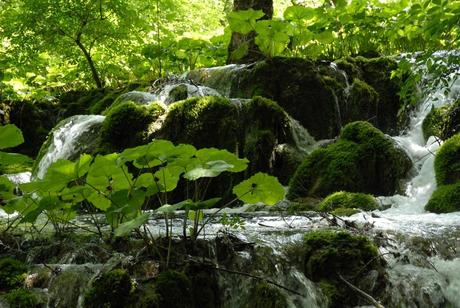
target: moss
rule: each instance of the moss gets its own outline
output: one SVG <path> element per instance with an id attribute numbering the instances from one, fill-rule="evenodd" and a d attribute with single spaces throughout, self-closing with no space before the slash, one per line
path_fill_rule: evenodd
<path id="1" fill-rule="evenodd" d="M 321 211 L 325 211 L 329 212 L 334 211 L 341 209 L 359 209 L 363 210 L 368 211 L 374 210 L 378 208 L 378 204 L 376 200 L 372 195 L 360 193 L 352 193 L 346 192 L 340 191 L 342 192 L 337 192 L 330 195 L 321 202 L 317 208 Z"/>
<path id="2" fill-rule="evenodd" d="M 177 271 L 169 270 L 170 271 L 163 272 L 158 275 L 155 280 L 156 291 L 159 297 L 158 302 L 159 307 L 178 308 L 183 308 L 194 307 L 194 299 L 192 295 L 192 286 L 190 281 L 188 277 L 183 273 Z"/>
<path id="3" fill-rule="evenodd" d="M 103 97 L 93 102 L 89 108 L 89 113 L 94 114 L 100 114 L 106 109 L 112 105 L 116 99 L 120 94 L 121 90 L 113 90 L 108 93 Z"/>
<path id="4" fill-rule="evenodd" d="M 441 137 L 443 134 L 443 126 L 447 119 L 449 110 L 449 106 L 444 106 L 440 108 L 432 108 L 431 110 L 425 118 L 422 124 L 423 134 L 426 141 L 430 136 L 434 136 Z"/>
<path id="5" fill-rule="evenodd" d="M 276 140 L 271 131 L 267 130 L 258 130 L 251 133 L 247 136 L 243 156 L 250 160 L 250 164 L 248 172 L 251 174 L 255 173 L 259 171 L 264 172 L 270 172 L 271 168 L 271 159 L 273 155 L 273 151 L 275 144 Z"/>
<path id="6" fill-rule="evenodd" d="M 26 271 L 27 273 L 27 266 L 21 261 L 10 258 L 2 258 L 0 261 L 0 290 L 8 290 L 13 288 L 20 287 L 23 283 L 25 276 Z"/>
<path id="7" fill-rule="evenodd" d="M 450 105 L 448 114 L 443 124 L 441 137 L 444 141 L 445 140 L 451 137 L 460 132 L 460 99 L 458 99 L 458 100 L 451 105 Z"/>
<path id="8" fill-rule="evenodd" d="M 460 211 L 460 182 L 449 185 L 443 185 L 438 187 L 434 192 L 428 202 L 425 206 L 425 210 L 436 213 L 446 213 Z"/>
<path id="9" fill-rule="evenodd" d="M 249 296 L 250 296 L 245 306 L 245 307 L 250 308 L 281 308 L 288 307 L 286 295 L 278 288 L 269 284 L 265 282 L 260 282 L 253 287 L 250 291 Z"/>
<path id="10" fill-rule="evenodd" d="M 194 306 L 201 308 L 208 308 L 221 307 L 221 293 L 220 295 L 218 276 L 215 270 L 205 265 L 190 262 L 187 266 L 185 270 L 186 276 L 190 279 L 191 285 L 192 298 L 194 299 Z"/>
<path id="11" fill-rule="evenodd" d="M 4 296 L 10 307 L 19 308 L 37 308 L 42 307 L 42 305 L 38 296 L 31 291 L 23 289 L 16 289 L 11 291 Z"/>
<path id="12" fill-rule="evenodd" d="M 457 134 L 446 141 L 437 152 L 436 155 L 434 165 L 435 166 L 436 180 L 438 186 L 450 184 L 453 184 L 460 180 L 460 134 Z"/>
<path id="13" fill-rule="evenodd" d="M 228 100 L 223 97 L 195 97 L 177 103 L 171 106 L 160 133 L 161 138 L 170 140 L 175 143 L 189 143 L 199 148 L 212 146 L 226 149 L 234 153 L 238 138 L 238 117 L 237 110 L 233 104 Z"/>
<path id="14" fill-rule="evenodd" d="M 354 306 L 358 304 L 358 296 L 353 297 L 349 295 L 349 288 L 339 279 L 339 274 L 346 278 L 355 284 L 361 278 L 369 271 L 376 270 L 382 275 L 383 271 L 383 262 L 379 257 L 378 249 L 371 241 L 364 237 L 353 235 L 347 232 L 341 232 L 323 230 L 310 232 L 305 235 L 303 243 L 304 265 L 304 271 L 307 277 L 320 284 L 324 292 L 329 298 L 331 302 L 331 307 Z M 373 290 L 363 290 L 369 292 Z"/>
<path id="15" fill-rule="evenodd" d="M 113 109 L 117 108 L 121 105 L 131 102 L 136 104 L 137 105 L 152 105 L 152 103 L 156 101 L 156 96 L 148 92 L 132 91 L 130 92 L 124 93 L 118 96 L 114 102 L 104 110 L 102 114 L 107 115 L 111 113 Z"/>
<path id="16" fill-rule="evenodd" d="M 188 98 L 188 88 L 186 84 L 180 84 L 176 86 L 175 86 L 169 93 L 167 101 L 164 103 L 169 104 L 179 101 L 184 100 Z"/>
<path id="17" fill-rule="evenodd" d="M 351 86 L 349 94 L 344 106 L 341 109 L 342 115 L 342 119 L 343 123 L 348 123 L 350 122 L 364 119 L 369 120 L 373 118 L 378 114 L 379 94 L 370 86 L 365 82 L 359 79 L 355 78 Z"/>
<path id="18" fill-rule="evenodd" d="M 351 216 L 360 212 L 358 209 L 350 208 L 339 208 L 332 210 L 330 213 L 336 216 Z"/>
<path id="19" fill-rule="evenodd" d="M 344 127 L 337 142 L 326 147 L 318 149 L 308 155 L 299 167 L 290 182 L 288 196 L 290 200 L 300 197 L 312 196 L 317 197 L 324 197 L 334 192 L 341 191 L 369 193 L 376 195 L 392 195 L 398 190 L 400 181 L 406 174 L 411 167 L 411 161 L 403 151 L 395 147 L 392 141 L 381 132 L 368 123 L 359 121 L 351 123 Z"/>
<path id="20" fill-rule="evenodd" d="M 147 141 L 148 131 L 149 125 L 154 122 L 160 114 L 162 114 L 163 110 L 159 105 L 155 104 L 148 106 L 141 106 L 131 102 L 126 102 L 113 107 L 107 114 L 102 126 L 101 135 L 103 147 L 106 152 L 120 151 L 126 148 L 137 146 Z"/>
<path id="21" fill-rule="evenodd" d="M 130 300 L 130 295 L 132 286 L 130 276 L 125 270 L 120 269 L 116 269 L 109 272 L 104 273 L 94 281 L 92 286 L 85 295 L 84 304 L 85 307 L 125 307 Z"/>

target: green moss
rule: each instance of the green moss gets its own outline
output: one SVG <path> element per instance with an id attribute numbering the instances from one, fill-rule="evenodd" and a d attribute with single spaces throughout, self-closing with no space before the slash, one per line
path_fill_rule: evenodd
<path id="1" fill-rule="evenodd" d="M 354 306 L 358 304 L 358 296 L 349 296 L 350 289 L 340 280 L 339 274 L 346 278 L 356 285 L 359 280 L 369 271 L 376 270 L 382 275 L 383 271 L 383 262 L 379 257 L 378 249 L 371 241 L 364 237 L 353 235 L 347 232 L 341 232 L 322 230 L 318 231 L 309 232 L 305 235 L 303 243 L 304 263 L 304 271 L 307 277 L 316 282 L 320 282 L 320 286 L 324 287 L 323 291 L 329 297 L 332 307 Z M 369 292 L 373 290 L 363 290 Z"/>
<path id="2" fill-rule="evenodd" d="M 436 155 L 434 165 L 435 167 L 436 179 L 438 186 L 444 185 L 453 184 L 460 180 L 460 134 L 457 134 L 446 141 L 437 152 Z"/>
<path id="3" fill-rule="evenodd" d="M 163 109 L 159 105 L 155 104 L 147 106 L 138 105 L 132 102 L 126 102 L 111 108 L 107 114 L 102 126 L 101 135 L 103 147 L 106 152 L 120 151 L 126 148 L 137 146 L 147 141 L 148 131 L 149 125 L 154 122 L 157 117 L 163 113 Z"/>
<path id="4" fill-rule="evenodd" d="M 237 110 L 233 104 L 227 99 L 220 97 L 211 97 L 195 97 L 173 104 L 170 109 L 161 130 L 160 134 L 161 138 L 170 140 L 175 143 L 190 143 L 199 148 L 212 146 L 225 149 L 234 152 L 238 139 L 238 117 Z"/>
<path id="5" fill-rule="evenodd" d="M 180 85 L 175 86 L 169 93 L 167 101 L 164 103 L 169 104 L 179 101 L 184 100 L 188 98 L 188 89 L 187 85 L 183 84 L 178 84 Z"/>
<path id="6" fill-rule="evenodd" d="M 361 209 L 367 211 L 374 210 L 378 208 L 378 204 L 376 200 L 372 195 L 360 193 L 352 193 L 346 192 L 340 191 L 342 192 L 337 192 L 330 195 L 321 202 L 318 207 L 320 211 L 328 211 L 326 212 L 335 211 L 341 209 Z"/>
<path id="7" fill-rule="evenodd" d="M 446 213 L 460 211 L 460 182 L 449 185 L 443 185 L 438 187 L 433 193 L 429 201 L 425 206 L 425 210 L 436 213 Z"/>
<path id="8" fill-rule="evenodd" d="M 348 98 L 345 104 L 341 109 L 342 115 L 342 122 L 347 123 L 363 119 L 371 119 L 377 115 L 378 113 L 379 94 L 370 86 L 365 82 L 359 79 L 355 78 L 351 86 Z"/>
<path id="9" fill-rule="evenodd" d="M 288 198 L 292 200 L 296 198 L 309 196 L 324 197 L 334 192 L 341 191 L 369 193 L 376 195 L 392 195 L 399 189 L 399 181 L 404 177 L 411 166 L 411 161 L 403 151 L 395 147 L 391 139 L 387 137 L 380 131 L 367 122 L 358 121 L 351 123 L 344 127 L 337 142 L 326 147 L 318 149 L 308 155 L 299 167 L 290 182 L 289 187 Z"/>
<path id="10" fill-rule="evenodd" d="M 11 291 L 4 296 L 10 307 L 19 308 L 35 308 L 42 307 L 42 306 L 39 299 L 37 295 L 32 292 L 28 290 L 22 289 L 16 289 Z"/>
<path id="11" fill-rule="evenodd" d="M 27 272 L 27 266 L 21 261 L 10 258 L 2 258 L 0 261 L 0 290 L 7 290 L 21 286 L 23 282 L 25 277 L 25 273 Z"/>
<path id="12" fill-rule="evenodd" d="M 262 282 L 255 285 L 250 291 L 250 296 L 245 306 L 245 307 L 250 308 L 281 308 L 288 307 L 286 295 L 278 288 L 265 282 Z"/>
<path id="13" fill-rule="evenodd" d="M 132 286 L 130 276 L 125 270 L 120 269 L 116 269 L 109 272 L 104 273 L 93 282 L 93 286 L 89 289 L 85 295 L 84 303 L 84 307 L 108 307 L 112 308 L 117 307 L 125 307 L 130 301 L 130 295 Z"/>
<path id="14" fill-rule="evenodd" d="M 186 308 L 194 306 L 194 301 L 191 290 L 192 286 L 190 281 L 188 277 L 184 274 L 180 272 L 170 270 L 165 272 L 160 273 L 156 278 L 155 283 L 156 287 L 156 291 L 159 297 L 158 301 L 159 307 L 178 308 Z"/>
<path id="15" fill-rule="evenodd" d="M 104 96 L 104 97 L 93 102 L 89 108 L 89 113 L 94 114 L 100 114 L 106 109 L 112 105 L 116 99 L 120 94 L 121 90 L 113 90 L 115 91 L 111 91 Z"/>
<path id="16" fill-rule="evenodd" d="M 427 139 L 431 136 L 435 136 L 440 137 L 443 135 L 443 127 L 448 117 L 449 106 L 444 106 L 440 108 L 432 108 L 431 110 L 425 118 L 422 124 L 423 134 L 425 139 Z"/>
<path id="17" fill-rule="evenodd" d="M 351 216 L 355 214 L 360 212 L 359 210 L 352 208 L 339 208 L 332 210 L 330 213 L 336 216 Z"/>

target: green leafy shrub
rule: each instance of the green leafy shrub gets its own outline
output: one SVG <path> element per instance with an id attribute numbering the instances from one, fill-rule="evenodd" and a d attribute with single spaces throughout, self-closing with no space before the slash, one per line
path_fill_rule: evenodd
<path id="1" fill-rule="evenodd" d="M 457 134 L 446 141 L 437 152 L 434 163 L 436 176 L 436 181 L 439 186 L 444 185 L 453 184 L 460 180 L 460 134 Z"/>
<path id="2" fill-rule="evenodd" d="M 130 275 L 124 270 L 120 269 L 117 269 L 104 273 L 94 281 L 92 286 L 85 295 L 84 304 L 85 307 L 108 307 L 112 308 L 119 307 L 121 308 L 126 306 L 130 299 L 130 295 L 132 287 Z"/>
<path id="3" fill-rule="evenodd" d="M 374 210 L 378 208 L 378 204 L 376 200 L 372 195 L 360 193 L 352 193 L 340 191 L 332 194 L 327 197 L 318 205 L 318 209 L 321 211 L 331 212 L 335 213 L 339 210 L 341 214 L 348 213 L 352 213 L 349 211 L 343 211 L 346 209 L 359 209 L 363 210 L 368 211 Z"/>
<path id="4" fill-rule="evenodd" d="M 118 151 L 144 143 L 147 139 L 149 126 L 157 117 L 163 113 L 163 109 L 158 104 L 153 104 L 149 106 L 144 106 L 138 105 L 132 102 L 127 102 L 118 105 L 110 109 L 106 114 L 106 118 L 103 123 L 101 131 L 102 144 L 106 152 Z"/>
<path id="5" fill-rule="evenodd" d="M 433 193 L 427 204 L 425 206 L 425 210 L 436 213 L 446 213 L 460 211 L 460 182 L 456 182 L 455 184 L 445 185 L 439 186 Z"/>
<path id="6" fill-rule="evenodd" d="M 4 174 L 21 172 L 30 170 L 33 162 L 30 158 L 24 155 L 19 154 L 15 153 L 7 153 L 0 151 L 0 175 Z M 0 150 L 6 149 L 14 147 L 23 143 L 24 139 L 22 133 L 14 124 L 9 124 L 4 126 L 0 126 Z"/>
<path id="7" fill-rule="evenodd" d="M 339 277 L 340 274 L 357 286 L 359 281 L 368 271 L 377 270 L 381 279 L 383 279 L 383 262 L 379 255 L 377 247 L 367 238 L 353 235 L 347 232 L 322 230 L 309 232 L 305 236 L 301 250 L 304 258 L 304 271 L 307 277 L 320 284 L 324 292 L 329 298 L 331 302 L 331 307 L 353 306 L 358 304 L 358 296 L 349 296 L 349 287 L 344 284 Z M 363 291 L 370 293 L 376 290 L 367 288 Z"/>
<path id="8" fill-rule="evenodd" d="M 387 137 L 379 130 L 373 127 L 370 123 L 358 121 L 350 123 L 344 127 L 337 142 L 326 147 L 318 149 L 308 155 L 299 167 L 290 182 L 288 198 L 292 200 L 299 197 L 314 196 L 324 197 L 334 192 L 341 191 L 368 193 L 378 195 L 391 195 L 399 189 L 399 181 L 406 175 L 412 164 L 407 154 L 396 146 L 391 139 Z"/>
<path id="9" fill-rule="evenodd" d="M 0 260 L 0 290 L 7 290 L 21 286 L 23 282 L 25 277 L 24 275 L 27 271 L 27 266 L 21 261 L 10 258 L 4 258 Z"/>
<path id="10" fill-rule="evenodd" d="M 37 308 L 42 307 L 42 306 L 39 299 L 37 295 L 32 292 L 28 290 L 22 289 L 16 289 L 9 292 L 4 296 L 6 300 L 10 306 L 10 307 L 19 308 Z"/>

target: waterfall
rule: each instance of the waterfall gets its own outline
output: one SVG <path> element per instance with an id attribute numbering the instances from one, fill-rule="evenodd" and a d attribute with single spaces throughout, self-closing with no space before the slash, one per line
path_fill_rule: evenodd
<path id="1" fill-rule="evenodd" d="M 47 140 L 42 147 L 39 156 L 40 157 L 38 165 L 32 174 L 40 179 L 44 177 L 49 166 L 53 163 L 60 159 L 76 159 L 82 153 L 91 149 L 98 144 L 98 137 L 101 125 L 105 118 L 104 116 L 96 115 L 76 115 L 62 121 L 53 129 Z"/>

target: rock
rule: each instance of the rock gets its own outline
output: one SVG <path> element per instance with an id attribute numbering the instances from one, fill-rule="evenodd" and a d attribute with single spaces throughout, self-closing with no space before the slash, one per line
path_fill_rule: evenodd
<path id="1" fill-rule="evenodd" d="M 291 180 L 289 186 L 288 199 L 294 200 L 299 197 L 311 196 L 316 197 L 324 197 L 334 192 L 341 191 L 369 193 L 376 195 L 393 195 L 399 188 L 400 180 L 404 178 L 412 165 L 411 160 L 403 150 L 399 149 L 391 139 L 367 122 L 352 122 L 344 127 L 337 142 L 324 148 L 319 148 L 306 157 Z"/>
<path id="2" fill-rule="evenodd" d="M 434 164 L 436 176 L 436 181 L 439 186 L 444 185 L 453 184 L 460 180 L 460 134 L 457 134 L 446 141 L 437 152 L 436 155 Z"/>
<path id="3" fill-rule="evenodd" d="M 189 307 L 194 307 L 194 298 L 192 294 L 192 285 L 190 279 L 183 273 L 176 271 L 172 270 L 168 270 L 159 274 L 155 280 L 155 289 L 158 295 L 158 307 L 178 308 Z"/>
<path id="4" fill-rule="evenodd" d="M 391 79 L 391 71 L 397 68 L 397 63 L 393 60 L 386 58 L 366 59 L 361 57 L 344 60 L 337 62 L 339 68 L 347 72 L 347 79 L 337 67 L 327 62 L 315 62 L 304 59 L 275 57 L 252 65 L 228 66 L 218 69 L 205 69 L 189 72 L 188 77 L 197 83 L 209 86 L 230 97 L 251 98 L 258 95 L 266 97 L 275 101 L 306 128 L 315 139 L 324 139 L 336 137 L 341 127 L 351 121 L 362 120 L 368 120 L 387 133 L 395 133 L 400 130 L 396 128 L 398 123 L 398 113 L 401 103 L 397 94 L 400 86 L 400 80 Z M 353 81 L 349 90 L 347 86 L 347 80 Z"/>
<path id="5" fill-rule="evenodd" d="M 427 140 L 431 136 L 435 136 L 445 140 L 451 137 L 460 132 L 460 100 L 457 100 L 456 102 L 450 105 L 445 105 L 441 107 L 432 109 L 425 118 L 422 125 L 424 137 Z"/>
<path id="6" fill-rule="evenodd" d="M 456 182 L 455 184 L 445 185 L 438 186 L 425 206 L 425 210 L 436 213 L 444 213 L 455 212 L 460 211 L 460 182 Z"/>
<path id="7" fill-rule="evenodd" d="M 84 307 L 110 307 L 114 308 L 119 307 L 126 307 L 129 302 L 130 304 L 130 295 L 132 287 L 131 279 L 129 275 L 125 270 L 119 269 L 114 269 L 101 275 L 94 280 L 90 289 L 86 293 L 84 299 Z"/>
<path id="8" fill-rule="evenodd" d="M 245 306 L 245 308 L 285 308 L 289 307 L 286 294 L 276 287 L 265 282 L 259 282 L 253 286 L 249 293 L 249 297 Z"/>
<path id="9" fill-rule="evenodd" d="M 102 125 L 101 132 L 101 140 L 103 152 L 112 153 L 110 152 L 121 151 L 126 148 L 137 146 L 147 142 L 147 138 L 149 133 L 149 126 L 165 111 L 159 104 L 141 105 L 131 102 L 125 102 L 118 104 L 116 102 L 106 111 L 106 117 Z"/>
<path id="10" fill-rule="evenodd" d="M 365 284 L 360 285 L 364 291 L 370 294 L 375 294 L 375 290 L 380 290 L 385 285 L 384 270 L 384 262 L 382 258 L 379 258 L 379 253 L 377 248 L 368 238 L 353 235 L 347 232 L 341 232 L 322 230 L 309 232 L 305 235 L 302 248 L 300 250 L 303 256 L 304 264 L 304 271 L 307 277 L 320 284 L 321 288 L 330 301 L 330 307 L 335 307 L 354 306 L 366 303 L 359 297 L 349 296 L 350 290 L 339 277 L 340 274 L 351 283 L 355 285 L 364 278 L 369 276 L 369 272 L 373 271 L 377 271 L 378 275 L 378 279 L 373 279 L 373 283 Z M 378 288 L 374 285 L 378 284 Z"/>
<path id="11" fill-rule="evenodd" d="M 318 210 L 327 212 L 331 212 L 339 216 L 350 216 L 348 215 L 342 215 L 357 212 L 360 210 L 369 211 L 374 210 L 378 208 L 378 204 L 376 199 L 372 195 L 360 193 L 353 193 L 340 191 L 332 194 L 325 198 L 318 206 Z M 358 211 L 347 211 L 345 210 L 354 210 L 359 210 Z"/>

